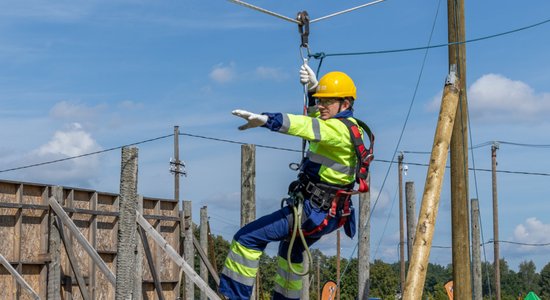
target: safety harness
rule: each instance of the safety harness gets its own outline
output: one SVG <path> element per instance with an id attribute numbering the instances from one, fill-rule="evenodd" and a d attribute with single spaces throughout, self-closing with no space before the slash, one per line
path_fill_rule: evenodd
<path id="1" fill-rule="evenodd" d="M 351 212 L 351 196 L 355 194 L 369 192 L 369 186 L 367 182 L 370 164 L 373 159 L 374 135 L 368 126 L 363 122 L 355 118 L 357 124 L 345 118 L 337 118 L 346 125 L 350 133 L 351 139 L 354 145 L 357 161 L 355 173 L 357 183 L 360 185 L 357 191 L 340 187 L 336 187 L 320 183 L 315 183 L 309 180 L 304 174 L 300 174 L 299 180 L 292 183 L 289 188 L 289 192 L 290 198 L 283 199 L 293 210 L 293 220 L 289 220 L 290 225 L 292 223 L 290 244 L 288 249 L 287 258 L 290 270 L 294 273 L 303 276 L 307 274 L 309 270 L 302 272 L 295 270 L 290 262 L 291 251 L 297 234 L 299 234 L 310 261 L 311 257 L 305 238 L 321 231 L 329 224 L 330 219 L 339 215 L 340 217 L 337 228 L 339 228 L 345 224 Z M 308 231 L 300 230 L 303 202 L 304 198 L 308 198 L 315 206 L 328 211 L 326 218 L 316 227 Z M 370 144 L 368 149 L 365 147 L 359 126 L 362 128 L 364 133 L 368 136 Z"/>
<path id="2" fill-rule="evenodd" d="M 328 211 L 327 217 L 315 228 L 304 233 L 305 237 L 323 230 L 328 224 L 330 219 L 336 217 L 340 211 L 340 217 L 338 227 L 339 228 L 345 224 L 351 212 L 351 196 L 355 194 L 368 192 L 369 188 L 367 180 L 370 164 L 374 157 L 373 155 L 374 137 L 369 127 L 363 122 L 357 119 L 358 125 L 345 118 L 339 118 L 348 128 L 355 150 L 357 159 L 356 170 L 356 182 L 360 185 L 357 191 L 345 189 L 339 189 L 318 183 L 314 185 L 311 181 L 307 183 L 305 190 L 306 195 L 310 195 L 309 199 L 320 208 Z M 369 138 L 370 144 L 368 149 L 365 147 L 358 124 L 362 128 Z M 329 195 L 332 197 L 325 197 Z"/>

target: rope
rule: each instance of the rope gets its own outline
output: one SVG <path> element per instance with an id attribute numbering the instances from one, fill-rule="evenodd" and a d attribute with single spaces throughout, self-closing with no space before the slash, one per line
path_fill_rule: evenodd
<path id="1" fill-rule="evenodd" d="M 295 19 L 279 14 L 257 6 L 238 0 L 227 0 L 229 1 L 242 6 L 273 16 L 293 23 L 300 24 L 300 22 Z M 315 19 L 309 22 L 312 23 L 317 22 L 326 19 L 339 15 L 346 13 L 362 8 L 376 4 L 386 0 L 377 0 L 372 2 L 361 5 L 348 9 L 338 12 L 330 14 L 326 16 Z"/>
<path id="2" fill-rule="evenodd" d="M 326 19 L 339 15 L 346 13 L 362 8 L 369 6 L 385 1 L 386 0 L 377 0 L 372 2 L 361 5 L 348 9 L 338 12 L 322 17 L 309 21 L 312 23 Z"/>
<path id="3" fill-rule="evenodd" d="M 292 18 L 287 17 L 283 15 L 270 11 L 254 5 L 238 0 L 227 0 L 229 1 L 255 10 L 264 13 L 293 23 L 300 24 L 298 21 Z"/>
<path id="4" fill-rule="evenodd" d="M 311 56 L 315 58 L 320 55 L 324 57 L 333 56 L 344 56 L 367 55 L 393 53 L 414 51 L 426 49 L 438 48 L 445 47 L 453 45 L 465 44 L 494 38 L 510 34 L 529 29 L 545 24 L 550 22 L 550 18 L 545 20 L 529 25 L 515 29 L 499 33 L 463 41 L 433 45 L 397 49 L 383 50 L 368 51 L 360 52 L 338 53 L 318 53 Z"/>

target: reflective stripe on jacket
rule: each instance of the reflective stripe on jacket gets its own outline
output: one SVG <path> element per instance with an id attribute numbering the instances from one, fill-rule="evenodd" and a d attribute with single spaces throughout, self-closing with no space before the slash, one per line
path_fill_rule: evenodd
<path id="1" fill-rule="evenodd" d="M 269 117 L 268 122 L 264 126 L 274 131 L 303 138 L 309 141 L 309 147 L 306 160 L 301 170 L 314 180 L 314 181 L 337 185 L 346 185 L 353 184 L 355 180 L 355 168 L 357 161 L 354 146 L 350 138 L 349 130 L 344 123 L 336 118 L 347 118 L 356 124 L 352 111 L 347 110 L 337 114 L 335 117 L 325 120 L 315 117 L 299 115 L 275 113 L 263 113 Z"/>

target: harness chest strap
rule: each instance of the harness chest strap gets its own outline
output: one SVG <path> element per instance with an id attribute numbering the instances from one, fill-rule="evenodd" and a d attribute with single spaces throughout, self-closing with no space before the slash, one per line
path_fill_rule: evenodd
<path id="1" fill-rule="evenodd" d="M 349 129 L 351 139 L 354 145 L 357 159 L 356 172 L 356 182 L 359 183 L 358 193 L 364 193 L 369 191 L 369 187 L 367 181 L 370 163 L 373 159 L 373 149 L 375 137 L 369 127 L 363 122 L 357 119 L 355 119 L 367 135 L 369 139 L 370 145 L 368 149 L 365 146 L 358 125 L 345 118 L 339 118 Z"/>

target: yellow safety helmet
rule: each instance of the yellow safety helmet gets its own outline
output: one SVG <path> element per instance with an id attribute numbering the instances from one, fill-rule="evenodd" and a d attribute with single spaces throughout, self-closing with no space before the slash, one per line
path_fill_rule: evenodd
<path id="1" fill-rule="evenodd" d="M 312 97 L 319 98 L 351 98 L 356 99 L 356 87 L 352 79 L 346 74 L 338 71 L 326 73 L 320 80 L 316 92 Z"/>

